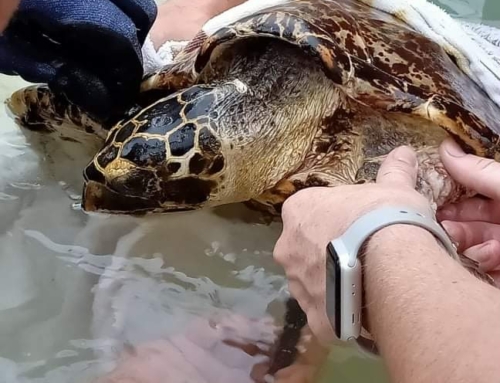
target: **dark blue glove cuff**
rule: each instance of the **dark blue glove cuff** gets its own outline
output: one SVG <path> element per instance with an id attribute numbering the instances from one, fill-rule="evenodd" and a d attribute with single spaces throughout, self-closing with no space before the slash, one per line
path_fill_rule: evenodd
<path id="1" fill-rule="evenodd" d="M 7 74 L 18 74 L 29 82 L 48 83 L 53 90 L 65 95 L 71 100 L 99 118 L 103 118 L 114 111 L 121 113 L 137 94 L 143 73 L 141 47 L 156 17 L 157 9 L 154 0 L 22 0 L 19 8 L 4 34 L 0 39 L 0 71 Z"/>

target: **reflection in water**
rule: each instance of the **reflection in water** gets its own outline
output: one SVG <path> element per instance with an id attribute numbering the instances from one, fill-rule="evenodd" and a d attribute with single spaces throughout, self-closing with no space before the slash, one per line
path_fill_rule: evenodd
<path id="1" fill-rule="evenodd" d="M 175 343 L 189 334 L 193 342 L 208 341 L 210 334 L 207 320 L 220 322 L 223 330 L 234 327 L 232 341 L 240 343 L 272 342 L 274 327 L 267 311 L 270 304 L 280 298 L 285 282 L 282 276 L 251 265 L 263 258 L 265 264 L 269 261 L 270 253 L 250 249 L 234 250 L 229 258 L 223 250 L 212 243 L 210 247 L 198 252 L 202 256 L 188 259 L 165 249 L 165 242 L 171 250 L 183 244 L 177 233 L 186 223 L 193 224 L 186 216 L 175 223 L 177 239 L 167 234 L 172 228 L 165 219 L 154 219 L 145 223 L 141 222 L 118 240 L 115 253 L 121 255 L 95 255 L 83 247 L 57 244 L 38 231 L 25 230 L 25 235 L 51 250 L 61 260 L 77 266 L 85 271 L 99 276 L 99 281 L 92 289 L 94 297 L 91 322 L 92 337 L 101 340 L 92 349 L 98 353 L 100 365 L 108 361 L 112 364 L 129 347 L 137 347 L 142 350 L 161 340 Z M 241 352 L 241 375 L 249 377 L 249 370 L 255 362 L 254 358 L 245 361 L 245 353 Z M 214 215 L 202 213 L 208 227 L 221 226 L 220 219 Z M 215 364 L 208 365 L 206 360 L 190 361 L 199 368 L 214 368 Z M 136 250 L 144 251 L 151 255 L 127 258 Z M 171 344 L 163 344 L 162 353 L 173 352 Z M 212 343 L 222 340 L 222 333 L 212 334 Z M 231 318 L 240 318 L 239 323 L 227 320 Z M 87 233 L 91 238 L 96 231 L 92 230 Z M 217 348 L 224 353 L 224 343 Z M 166 362 L 171 370 L 176 371 L 175 367 Z M 252 318 L 252 325 L 244 324 Z M 219 279 L 223 283 L 216 283 L 213 279 Z"/>
<path id="2" fill-rule="evenodd" d="M 45 186 L 34 192 L 35 200 L 24 210 L 5 234 L 2 255 L 24 265 L 7 265 L 3 270 L 23 270 L 23 275 L 16 275 L 4 291 L 18 292 L 17 298 L 9 294 L 10 306 L 5 298 L 2 315 L 1 373 L 44 378 L 48 381 L 73 381 L 77 377 L 96 376 L 110 368 L 127 347 L 136 346 L 142 349 L 147 342 L 177 337 L 190 332 L 200 318 L 216 318 L 237 314 L 246 319 L 264 320 L 268 342 L 273 330 L 269 312 L 280 313 L 279 299 L 286 281 L 271 260 L 271 246 L 279 232 L 279 226 L 251 225 L 218 216 L 211 211 L 142 220 L 117 217 L 86 217 L 70 208 L 71 201 L 61 189 Z M 267 339 L 259 332 L 261 342 Z M 12 381 L 23 382 L 19 376 Z M 22 196 L 11 201 L 23 200 Z M 17 365 L 7 359 L 18 361 Z"/>

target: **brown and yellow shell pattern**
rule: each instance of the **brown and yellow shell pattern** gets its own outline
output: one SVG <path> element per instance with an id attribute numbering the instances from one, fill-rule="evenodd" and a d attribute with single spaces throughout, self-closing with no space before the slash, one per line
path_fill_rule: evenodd
<path id="1" fill-rule="evenodd" d="M 181 52 L 177 61 L 159 73 L 145 80 L 142 90 L 146 93 L 162 88 L 172 91 L 201 82 L 199 77 L 219 46 L 232 40 L 259 36 L 280 39 L 298 47 L 321 64 L 326 76 L 349 97 L 357 102 L 382 111 L 404 113 L 428 120 L 443 128 L 469 151 L 482 156 L 500 160 L 498 108 L 456 65 L 454 58 L 445 53 L 441 47 L 410 28 L 404 21 L 354 0 L 292 0 L 282 4 L 267 8 L 223 28 L 205 39 L 197 39 L 186 52 Z M 139 182 L 145 185 L 143 199 L 137 204 L 151 210 L 151 204 L 167 200 L 181 207 L 196 208 L 219 190 L 219 173 L 228 162 L 220 148 L 230 144 L 219 139 L 211 122 L 210 107 L 216 100 L 218 94 L 209 92 L 202 95 L 203 101 L 196 99 L 196 89 L 202 89 L 202 84 L 158 100 L 143 109 L 132 119 L 116 125 L 111 131 L 102 150 L 85 171 L 86 177 L 104 183 L 108 182 L 116 194 L 116 206 L 111 209 L 118 212 L 129 210 L 120 208 L 119 193 L 127 193 L 127 187 Z M 177 173 L 190 176 L 176 178 Z"/>
<path id="2" fill-rule="evenodd" d="M 282 5 L 268 8 L 255 15 L 249 16 L 230 26 L 221 29 L 204 42 L 195 63 L 195 71 L 201 71 L 218 45 L 230 40 L 255 35 L 270 36 L 285 40 L 300 47 L 323 63 L 326 75 L 358 101 L 375 108 L 410 113 L 432 120 L 445 129 L 460 143 L 478 155 L 499 159 L 497 138 L 500 131 L 500 123 L 497 118 L 498 108 L 455 64 L 455 58 L 447 55 L 441 47 L 412 29 L 402 21 L 393 16 L 375 9 L 355 0 L 294 0 Z"/>

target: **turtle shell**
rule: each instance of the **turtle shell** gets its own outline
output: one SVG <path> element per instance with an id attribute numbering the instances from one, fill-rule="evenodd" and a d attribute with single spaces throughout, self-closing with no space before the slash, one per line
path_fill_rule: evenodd
<path id="1" fill-rule="evenodd" d="M 409 27 L 404 21 L 355 0 L 295 0 L 259 10 L 218 30 L 208 37 L 195 39 L 176 63 L 151 79 L 146 80 L 144 89 L 154 87 L 153 83 L 169 85 L 180 82 L 171 78 L 182 76 L 182 86 L 194 84 L 218 47 L 238 39 L 260 36 L 284 40 L 298 47 L 323 65 L 325 74 L 351 98 L 370 107 L 386 111 L 413 114 L 431 121 L 444 129 L 458 141 L 466 151 L 482 156 L 499 160 L 500 108 L 457 65 L 457 60 L 436 43 Z"/>

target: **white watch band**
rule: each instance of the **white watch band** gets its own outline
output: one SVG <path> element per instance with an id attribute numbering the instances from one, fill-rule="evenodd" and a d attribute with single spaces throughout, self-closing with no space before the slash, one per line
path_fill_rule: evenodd
<path id="1" fill-rule="evenodd" d="M 349 265 L 352 267 L 356 261 L 359 251 L 366 240 L 371 236 L 383 228 L 395 224 L 407 224 L 420 227 L 429 231 L 441 242 L 452 258 L 459 260 L 458 254 L 454 245 L 444 229 L 432 218 L 427 217 L 418 211 L 404 207 L 394 207 L 389 206 L 376 209 L 367 213 L 356 220 L 337 240 L 341 242 L 350 256 Z"/>
<path id="2" fill-rule="evenodd" d="M 397 224 L 407 224 L 417 226 L 427 230 L 431 233 L 440 241 L 451 257 L 458 261 L 459 257 L 454 245 L 444 229 L 432 218 L 426 216 L 418 211 L 404 207 L 396 207 L 388 206 L 375 209 L 367 213 L 356 220 L 342 235 L 331 242 L 337 253 L 347 255 L 347 266 L 353 282 L 353 292 L 355 289 L 354 285 L 361 282 L 361 269 L 358 258 L 359 252 L 366 241 L 374 234 L 385 227 Z M 361 335 L 361 324 L 357 323 L 351 331 L 352 336 L 357 333 L 360 335 L 348 338 L 354 340 L 360 350 L 371 355 L 377 355 L 378 351 L 373 341 Z M 346 295 L 341 294 L 342 299 L 348 300 L 341 305 L 349 312 L 357 312 L 361 314 L 361 308 L 362 300 L 360 295 L 346 293 Z M 328 304 L 331 300 L 329 294 L 336 293 L 327 288 L 327 310 L 330 316 L 340 314 L 331 312 L 328 308 Z M 344 289 L 348 291 L 349 287 Z M 330 320 L 332 323 L 332 316 Z"/>

